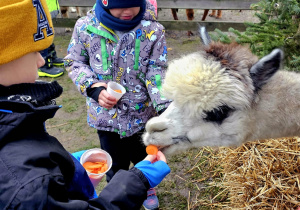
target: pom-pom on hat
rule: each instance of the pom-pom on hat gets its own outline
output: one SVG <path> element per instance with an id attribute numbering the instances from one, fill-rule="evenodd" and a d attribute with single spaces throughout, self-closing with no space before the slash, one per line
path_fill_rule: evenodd
<path id="1" fill-rule="evenodd" d="M 50 13 L 46 4 L 46 0 L 0 0 L 0 65 L 10 62 L 32 52 L 37 52 L 45 49 L 52 44 L 54 36 L 54 30 Z"/>
<path id="2" fill-rule="evenodd" d="M 144 4 L 144 0 L 100 0 L 101 2 L 101 4 L 100 4 L 102 8 L 106 9 L 123 8 L 140 7 L 142 7 Z"/>

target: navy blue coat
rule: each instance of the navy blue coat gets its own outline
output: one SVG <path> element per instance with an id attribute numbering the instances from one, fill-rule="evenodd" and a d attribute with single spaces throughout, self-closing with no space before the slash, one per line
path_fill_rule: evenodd
<path id="1" fill-rule="evenodd" d="M 44 124 L 46 120 L 54 116 L 59 107 L 55 105 L 51 105 L 36 107 L 29 102 L 4 100 L 0 98 L 0 209 L 66 209 L 74 210 L 79 209 L 139 209 L 146 198 L 147 191 L 149 188 L 149 184 L 147 180 L 140 170 L 133 168 L 128 171 L 120 170 L 107 185 L 100 194 L 98 198 L 91 199 L 79 190 L 85 186 L 75 186 L 73 181 L 75 172 L 74 163 L 70 155 L 63 147 L 56 138 L 50 135 L 45 131 Z"/>

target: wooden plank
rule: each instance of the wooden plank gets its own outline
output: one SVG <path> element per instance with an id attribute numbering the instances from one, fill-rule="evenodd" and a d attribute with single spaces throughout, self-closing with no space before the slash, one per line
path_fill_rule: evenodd
<path id="1" fill-rule="evenodd" d="M 96 0 L 59 0 L 59 5 L 62 6 L 71 6 L 75 7 L 73 6 L 86 7 L 93 7 L 96 2 Z"/>
<path id="2" fill-rule="evenodd" d="M 77 19 L 73 18 L 55 18 L 52 20 L 53 22 L 54 27 L 61 27 L 74 28 L 75 22 L 76 24 Z"/>
<path id="3" fill-rule="evenodd" d="M 233 10 L 246 10 L 250 9 L 250 5 L 254 3 L 256 3 L 260 0 L 186 0 L 182 1 L 174 0 L 157 0 L 157 2 L 158 8 L 167 9 L 171 8 L 188 9 L 212 9 Z M 59 0 L 60 7 L 61 6 L 74 6 L 87 7 L 91 7 L 95 4 L 96 0 Z"/>
<path id="4" fill-rule="evenodd" d="M 221 30 L 222 31 L 228 31 L 229 28 L 232 27 L 240 31 L 245 31 L 246 27 L 243 22 L 234 22 L 220 21 L 216 22 L 202 21 L 187 21 L 175 20 L 165 21 L 161 20 L 163 21 L 159 21 L 165 28 L 167 30 L 177 30 L 182 31 L 186 30 L 197 31 L 199 27 L 199 25 L 204 26 L 206 27 L 208 31 L 213 31 L 217 28 Z M 55 27 L 66 27 L 73 28 L 75 24 L 77 19 L 73 19 L 69 18 L 70 19 L 62 18 L 56 18 L 52 20 Z"/>
<path id="5" fill-rule="evenodd" d="M 174 0 L 157 0 L 158 8 L 166 9 L 169 8 L 190 9 L 212 9 L 233 10 L 241 10 L 239 9 L 245 10 L 249 10 L 251 4 L 259 2 L 259 0 L 186 0 L 182 1 Z"/>
<path id="6" fill-rule="evenodd" d="M 246 29 L 244 22 L 234 22 L 220 21 L 216 22 L 202 21 L 184 21 L 176 20 L 178 21 L 172 20 L 170 21 L 159 21 L 165 28 L 167 30 L 174 30 L 185 31 L 183 30 L 189 31 L 187 30 L 194 31 L 198 31 L 200 25 L 201 26 L 205 26 L 208 32 L 209 31 L 213 31 L 217 28 L 221 30 L 222 31 L 229 31 L 227 30 L 231 27 L 240 31 L 245 31 Z"/>

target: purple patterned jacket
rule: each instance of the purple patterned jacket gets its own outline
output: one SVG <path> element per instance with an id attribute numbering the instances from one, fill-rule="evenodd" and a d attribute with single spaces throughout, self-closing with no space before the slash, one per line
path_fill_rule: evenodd
<path id="1" fill-rule="evenodd" d="M 73 34 L 68 49 L 68 54 L 65 58 L 65 65 L 70 77 L 82 95 L 86 96 L 87 114 L 87 121 L 90 126 L 99 130 L 116 132 L 120 134 L 121 138 L 130 136 L 144 128 L 146 122 L 160 111 L 168 106 L 170 102 L 159 93 L 163 82 L 167 65 L 167 51 L 164 26 L 157 22 L 153 6 L 147 0 L 147 8 L 143 19 L 140 24 L 133 29 L 125 33 L 120 38 L 116 33 L 99 22 L 96 17 L 93 9 L 88 12 L 87 16 L 79 19 L 75 25 Z M 123 85 L 127 91 L 114 107 L 110 110 L 103 108 L 94 100 L 86 95 L 86 89 L 94 83 L 101 82 L 107 83 L 109 81 L 115 81 Z"/>

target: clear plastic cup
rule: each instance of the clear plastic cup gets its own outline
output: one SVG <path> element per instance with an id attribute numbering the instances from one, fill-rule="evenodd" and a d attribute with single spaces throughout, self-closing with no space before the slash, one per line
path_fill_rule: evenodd
<path id="1" fill-rule="evenodd" d="M 112 161 L 111 157 L 107 152 L 103 150 L 98 148 L 93 148 L 95 149 L 86 150 L 88 151 L 84 152 L 80 159 L 80 163 L 82 164 L 88 161 L 93 162 L 99 162 L 106 161 L 108 168 L 105 172 L 99 174 L 91 173 L 87 171 L 86 171 L 94 187 L 96 188 L 104 176 L 110 169 L 112 165 Z"/>
<path id="2" fill-rule="evenodd" d="M 108 81 L 107 87 L 107 91 L 109 94 L 113 96 L 118 100 L 126 93 L 126 90 L 123 86 L 116 82 L 112 81 L 110 81 L 109 83 Z M 120 90 L 121 92 L 121 93 L 114 91 L 116 90 Z"/>

